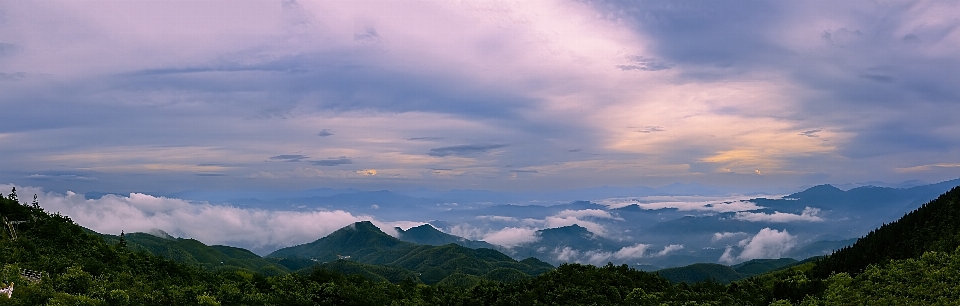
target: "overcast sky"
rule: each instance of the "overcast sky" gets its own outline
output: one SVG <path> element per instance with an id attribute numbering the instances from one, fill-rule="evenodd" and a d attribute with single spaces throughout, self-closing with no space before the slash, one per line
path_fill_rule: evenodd
<path id="1" fill-rule="evenodd" d="M 187 190 L 293 190 L 322 187 L 370 189 L 481 189 L 519 191 L 556 190 L 597 186 L 658 186 L 679 182 L 731 187 L 786 188 L 824 183 L 919 180 L 934 182 L 960 177 L 960 5 L 955 1 L 229 1 L 0 1 L 0 182 L 57 191 L 172 192 Z"/>

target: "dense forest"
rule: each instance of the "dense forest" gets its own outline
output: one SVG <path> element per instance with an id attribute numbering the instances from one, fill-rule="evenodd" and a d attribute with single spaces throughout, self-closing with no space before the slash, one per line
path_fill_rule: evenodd
<path id="1" fill-rule="evenodd" d="M 241 249 L 203 245 L 196 240 L 156 238 L 135 234 L 117 236 L 101 235 L 84 229 L 65 216 L 44 211 L 40 202 L 21 203 L 15 191 L 0 197 L 0 217 L 3 221 L 0 239 L 0 289 L 16 283 L 10 298 L 0 294 L 0 305 L 522 305 L 861 305 L 866 304 L 911 305 L 956 304 L 960 297 L 960 188 L 956 188 L 892 223 L 875 230 L 851 246 L 823 259 L 795 263 L 784 261 L 754 263 L 783 269 L 733 281 L 729 279 L 697 282 L 672 282 L 661 275 L 610 264 L 601 267 L 568 263 L 552 269 L 533 261 L 517 262 L 486 251 L 474 251 L 454 245 L 424 246 L 395 244 L 405 254 L 387 256 L 372 250 L 364 255 L 382 259 L 378 264 L 339 259 L 319 263 L 307 258 L 277 256 L 262 258 Z M 438 277 L 425 282 L 415 255 L 429 260 Z M 446 256 L 455 256 L 458 261 L 480 267 L 472 270 L 444 263 Z M 753 275 L 758 266 L 741 266 L 732 270 L 740 276 Z M 362 239 L 386 239 L 375 234 Z"/>

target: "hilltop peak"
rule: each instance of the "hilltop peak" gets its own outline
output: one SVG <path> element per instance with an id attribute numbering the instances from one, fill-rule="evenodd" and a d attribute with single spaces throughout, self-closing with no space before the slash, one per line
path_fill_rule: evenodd
<path id="1" fill-rule="evenodd" d="M 585 238 L 593 238 L 596 234 L 588 230 L 588 229 L 577 224 L 576 224 L 554 228 L 550 228 L 539 230 L 537 231 L 537 235 L 544 239 L 550 240 L 553 239 L 568 240 L 574 237 Z"/>
<path id="2" fill-rule="evenodd" d="M 440 231 L 435 228 L 435 227 L 428 223 L 424 223 L 424 224 L 418 226 L 412 227 L 405 231 L 400 228 L 401 227 L 397 227 L 395 228 L 399 231 L 398 232 L 421 231 Z"/>
<path id="3" fill-rule="evenodd" d="M 459 245 L 470 248 L 496 248 L 487 242 L 469 240 L 465 238 L 445 233 L 439 230 L 430 224 L 424 224 L 419 226 L 413 227 L 407 230 L 403 230 L 398 227 L 396 229 L 399 234 L 400 240 L 413 243 L 439 246 L 453 243 Z"/>
<path id="4" fill-rule="evenodd" d="M 340 229 L 351 229 L 367 231 L 372 231 L 383 232 L 380 228 L 375 225 L 370 221 L 359 221 L 352 224 L 342 228 Z"/>
<path id="5" fill-rule="evenodd" d="M 808 188 L 806 190 L 789 195 L 785 198 L 805 199 L 814 198 L 827 198 L 839 196 L 843 195 L 846 192 L 832 185 L 828 184 L 824 184 Z"/>
<path id="6" fill-rule="evenodd" d="M 334 260 L 339 255 L 351 255 L 373 253 L 378 250 L 395 248 L 408 243 L 387 234 L 370 221 L 359 221 L 339 229 L 328 235 L 313 242 L 305 244 L 281 249 L 271 253 L 268 257 L 290 257 L 313 258 L 324 260 Z"/>
<path id="7" fill-rule="evenodd" d="M 540 230 L 539 232 L 553 232 L 576 233 L 589 233 L 589 230 L 583 227 L 578 224 L 574 224 L 572 225 L 559 227 L 555 228 L 551 228 Z"/>

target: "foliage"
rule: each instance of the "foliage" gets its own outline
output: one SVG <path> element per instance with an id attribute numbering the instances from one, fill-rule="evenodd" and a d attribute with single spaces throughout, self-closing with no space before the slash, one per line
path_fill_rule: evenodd
<path id="1" fill-rule="evenodd" d="M 710 281 L 726 284 L 734 281 L 796 265 L 799 261 L 789 258 L 782 258 L 778 259 L 756 259 L 730 266 L 710 263 L 699 263 L 681 267 L 663 269 L 656 271 L 657 274 L 673 282 L 680 282 L 691 283 Z"/>
<path id="2" fill-rule="evenodd" d="M 285 260 L 295 262 L 308 259 L 323 263 L 330 263 L 345 259 L 368 265 L 363 268 L 354 267 L 350 270 L 375 278 L 384 274 L 372 271 L 370 265 L 396 267 L 417 275 L 417 279 L 427 284 L 436 284 L 455 274 L 462 274 L 480 277 L 499 269 L 511 269 L 533 277 L 550 270 L 554 267 L 537 259 L 527 259 L 519 262 L 496 250 L 484 248 L 473 249 L 453 243 L 439 246 L 427 245 L 419 245 L 399 240 L 383 232 L 372 223 L 364 221 L 352 224 L 316 241 L 307 244 L 281 249 L 267 256 L 281 262 Z M 492 274 L 493 277 L 506 275 Z M 332 268 L 338 270 L 346 267 Z"/>
<path id="3" fill-rule="evenodd" d="M 262 273 L 270 276 L 288 273 L 291 271 L 282 265 L 266 260 L 255 254 L 245 249 L 218 245 L 208 246 L 197 240 L 159 236 L 145 233 L 130 233 L 123 236 L 128 249 L 140 251 L 145 251 L 182 263 L 201 266 L 210 270 L 228 270 L 245 269 Z M 110 243 L 120 243 L 120 237 L 116 236 L 103 234 L 104 239 Z"/>
<path id="4" fill-rule="evenodd" d="M 338 260 L 336 261 L 319 264 L 305 271 L 309 273 L 317 269 L 322 269 L 348 275 L 359 275 L 371 281 L 380 281 L 394 283 L 399 283 L 405 281 L 412 281 L 421 283 L 417 273 L 399 267 L 393 266 L 370 265 L 347 260 Z"/>
<path id="5" fill-rule="evenodd" d="M 824 305 L 956 305 L 960 298 L 960 247 L 951 253 L 931 251 L 923 254 L 920 258 L 914 259 L 895 260 L 886 265 L 871 265 L 855 278 L 846 273 L 835 274 L 827 279 L 828 286 L 822 299 L 807 301 L 807 304 Z"/>
<path id="6" fill-rule="evenodd" d="M 956 187 L 946 193 L 904 216 L 900 219 L 876 229 L 857 241 L 854 245 L 840 249 L 819 262 L 813 272 L 817 277 L 824 278 L 833 273 L 848 273 L 852 275 L 860 274 L 870 264 L 880 264 L 893 259 L 917 258 L 928 251 L 949 252 L 960 246 L 960 187 Z"/>
<path id="7" fill-rule="evenodd" d="M 707 263 L 698 263 L 682 267 L 670 268 L 655 271 L 658 275 L 667 279 L 673 282 L 677 282 L 694 283 L 708 280 L 723 283 L 728 283 L 745 277 L 729 266 L 719 264 Z"/>
<path id="8" fill-rule="evenodd" d="M 777 259 L 756 259 L 748 261 L 731 266 L 734 270 L 742 276 L 747 277 L 761 274 L 782 269 L 800 263 L 796 260 L 791 258 L 781 258 Z"/>
<path id="9" fill-rule="evenodd" d="M 102 304 L 107 301 L 126 302 L 145 305 L 194 303 L 206 284 L 212 284 L 217 276 L 195 267 L 175 263 L 147 253 L 132 252 L 106 243 L 101 237 L 87 233 L 65 216 L 47 213 L 38 205 L 25 205 L 7 197 L 0 197 L 0 215 L 11 221 L 26 221 L 15 225 L 14 232 L 4 228 L 6 233 L 0 241 L 0 263 L 3 267 L 5 282 L 17 282 L 14 297 L 4 303 L 12 305 L 88 305 Z M 41 272 L 43 276 L 39 282 L 33 283 L 9 272 L 24 269 Z"/>

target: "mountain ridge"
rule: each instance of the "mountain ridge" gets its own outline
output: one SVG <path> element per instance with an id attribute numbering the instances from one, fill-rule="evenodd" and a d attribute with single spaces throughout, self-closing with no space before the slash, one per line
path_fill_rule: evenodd
<path id="1" fill-rule="evenodd" d="M 480 248 L 497 249 L 497 247 L 484 241 L 479 241 L 471 240 L 461 237 L 445 233 L 428 223 L 405 230 L 399 227 L 394 228 L 397 232 L 400 240 L 419 244 L 439 246 L 454 243 L 466 247 L 475 249 Z"/>
<path id="2" fill-rule="evenodd" d="M 385 233 L 369 221 L 360 221 L 344 227 L 313 242 L 281 249 L 266 256 L 274 259 L 297 258 L 316 260 L 322 264 L 339 260 L 351 260 L 362 264 L 395 266 L 419 273 L 419 277 L 424 283 L 435 284 L 454 274 L 458 273 L 480 277 L 496 269 L 512 269 L 529 276 L 538 275 L 553 268 L 536 258 L 519 261 L 494 249 L 482 248 L 473 249 L 452 243 L 439 246 L 417 244 L 400 240 Z"/>

